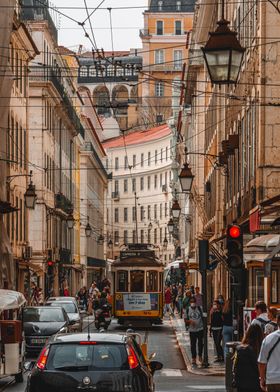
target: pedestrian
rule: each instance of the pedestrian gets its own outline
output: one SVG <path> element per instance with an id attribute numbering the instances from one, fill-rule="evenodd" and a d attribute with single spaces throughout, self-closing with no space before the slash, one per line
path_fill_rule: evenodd
<path id="1" fill-rule="evenodd" d="M 261 328 L 257 325 L 251 325 L 246 332 L 241 343 L 237 348 L 234 356 L 233 367 L 233 375 L 234 385 L 237 389 L 238 392 L 261 392 L 261 389 L 259 381 L 258 358 L 264 336 Z"/>
<path id="2" fill-rule="evenodd" d="M 265 327 L 270 321 L 267 314 L 267 306 L 265 302 L 263 301 L 257 301 L 255 305 L 256 318 L 253 320 L 251 324 L 255 324 L 259 325 L 262 329 L 264 334 L 265 330 Z"/>
<path id="3" fill-rule="evenodd" d="M 175 284 L 172 287 L 172 309 L 174 314 L 175 312 L 175 311 L 177 308 L 177 300 L 178 290 Z"/>
<path id="4" fill-rule="evenodd" d="M 190 289 L 192 296 L 196 295 L 195 294 L 195 290 L 193 284 L 192 286 L 191 284 Z"/>
<path id="5" fill-rule="evenodd" d="M 273 332 L 275 332 L 278 328 L 277 321 L 278 309 L 274 307 L 270 307 L 268 310 L 268 319 L 270 320 L 265 326 L 265 334 L 266 336 Z"/>
<path id="6" fill-rule="evenodd" d="M 197 354 L 197 347 L 198 349 L 198 359 L 200 363 L 202 363 L 203 343 L 203 335 L 204 337 L 203 328 L 204 330 L 203 323 L 203 313 L 201 307 L 196 305 L 196 300 L 193 296 L 190 300 L 190 306 L 186 314 L 186 318 L 185 322 L 189 327 L 189 332 L 191 345 L 192 363 L 193 366 L 196 366 Z"/>
<path id="7" fill-rule="evenodd" d="M 200 288 L 199 287 L 195 287 L 195 292 L 194 297 L 196 298 L 196 302 L 197 306 L 203 307 L 203 296 L 200 292 Z"/>
<path id="8" fill-rule="evenodd" d="M 224 304 L 222 311 L 222 315 L 223 327 L 222 332 L 224 348 L 224 358 L 225 358 L 228 351 L 226 344 L 229 342 L 233 341 L 233 319 L 232 306 L 231 299 L 227 299 Z"/>
<path id="9" fill-rule="evenodd" d="M 186 324 L 186 320 L 187 318 L 186 316 L 188 312 L 188 310 L 190 306 L 190 301 L 192 297 L 191 291 L 189 290 L 188 289 L 185 293 L 185 297 L 184 295 L 182 306 L 183 306 L 183 313 L 185 324 L 186 330 L 188 330 L 188 324 Z"/>
<path id="10" fill-rule="evenodd" d="M 222 294 L 219 294 L 217 297 L 217 299 L 222 306 L 225 304 L 225 300 Z"/>
<path id="11" fill-rule="evenodd" d="M 170 287 L 171 286 L 167 286 L 165 290 L 165 301 L 164 310 L 164 314 L 165 316 L 166 312 L 169 312 L 169 314 L 174 315 L 171 305 L 172 303 L 172 293 Z"/>
<path id="12" fill-rule="evenodd" d="M 222 313 L 222 309 L 221 305 L 218 300 L 214 300 L 213 303 L 210 314 L 211 314 L 210 321 L 210 336 L 213 336 L 214 344 L 216 349 L 217 357 L 214 362 L 223 362 L 224 360 L 224 354 L 222 346 L 222 334 L 223 324 Z"/>
<path id="13" fill-rule="evenodd" d="M 179 315 L 180 313 L 180 318 L 182 318 L 183 312 L 183 304 L 182 306 L 183 300 L 183 287 L 181 283 L 178 286 L 177 304 L 177 308 Z"/>
<path id="14" fill-rule="evenodd" d="M 277 323 L 278 327 L 277 331 L 271 333 L 264 339 L 261 347 L 260 354 L 258 360 L 259 364 L 260 380 L 260 385 L 263 391 L 272 392 L 280 392 L 280 314 L 278 314 L 277 319 Z"/>

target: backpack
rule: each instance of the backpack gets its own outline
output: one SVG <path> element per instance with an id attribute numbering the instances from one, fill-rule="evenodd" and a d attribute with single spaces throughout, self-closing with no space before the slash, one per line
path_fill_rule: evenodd
<path id="1" fill-rule="evenodd" d="M 271 325 L 274 329 L 274 331 L 278 330 L 278 324 L 276 322 L 272 321 L 271 321 L 267 323 L 267 325 Z"/>
<path id="2" fill-rule="evenodd" d="M 259 317 L 255 319 L 261 323 L 261 327 L 264 334 L 265 331 L 265 326 L 269 323 L 271 322 L 268 320 L 264 320 L 263 318 Z"/>

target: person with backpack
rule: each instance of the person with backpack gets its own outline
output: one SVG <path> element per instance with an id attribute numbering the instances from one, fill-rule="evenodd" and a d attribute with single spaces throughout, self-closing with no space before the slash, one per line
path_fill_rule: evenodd
<path id="1" fill-rule="evenodd" d="M 260 385 L 263 391 L 272 392 L 280 392 L 280 314 L 278 314 L 277 319 L 277 323 L 278 327 L 277 331 L 270 333 L 263 341 L 260 352 L 258 360 L 259 365 L 260 381 Z"/>
<path id="2" fill-rule="evenodd" d="M 260 352 L 261 346 L 264 336 L 262 330 L 259 326 L 255 324 L 250 326 L 246 332 L 240 345 L 236 349 L 233 360 L 233 386 L 236 387 L 238 392 L 261 392 L 261 388 L 259 382 L 258 357 Z"/>
<path id="3" fill-rule="evenodd" d="M 257 301 L 255 305 L 256 318 L 252 321 L 251 325 L 255 325 L 256 324 L 260 326 L 264 334 L 265 330 L 265 327 L 270 321 L 267 314 L 267 306 L 265 302 L 263 301 Z"/>
<path id="4" fill-rule="evenodd" d="M 268 311 L 268 317 L 270 321 L 266 324 L 265 329 L 265 336 L 269 335 L 270 333 L 274 332 L 278 329 L 277 320 L 278 309 L 274 307 L 270 307 Z"/>
<path id="5" fill-rule="evenodd" d="M 198 359 L 200 363 L 202 363 L 203 343 L 203 338 L 204 334 L 203 329 L 204 329 L 203 322 L 203 313 L 201 307 L 196 305 L 196 300 L 193 296 L 190 300 L 190 306 L 187 311 L 185 315 L 185 324 L 188 325 L 191 344 L 192 364 L 194 366 L 196 366 L 197 352 L 197 345 L 198 347 Z"/>

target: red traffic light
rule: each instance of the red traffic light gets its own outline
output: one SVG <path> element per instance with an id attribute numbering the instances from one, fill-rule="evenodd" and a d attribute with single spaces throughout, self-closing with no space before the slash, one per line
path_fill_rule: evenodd
<path id="1" fill-rule="evenodd" d="M 47 263 L 48 267 L 52 267 L 54 264 L 54 262 L 52 261 L 48 261 Z"/>
<path id="2" fill-rule="evenodd" d="M 231 238 L 239 238 L 241 234 L 241 230 L 239 226 L 235 226 L 235 225 L 230 227 L 228 233 Z"/>

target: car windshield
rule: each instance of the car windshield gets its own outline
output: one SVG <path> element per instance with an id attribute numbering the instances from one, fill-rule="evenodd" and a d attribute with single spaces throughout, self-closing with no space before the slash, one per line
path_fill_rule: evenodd
<path id="1" fill-rule="evenodd" d="M 68 344 L 56 344 L 51 346 L 47 367 L 50 370 L 67 370 L 71 371 L 88 370 L 125 370 L 129 369 L 125 344 L 98 344 L 94 345 L 80 344 Z"/>
<path id="2" fill-rule="evenodd" d="M 64 303 L 57 301 L 53 302 L 51 302 L 46 304 L 46 305 L 51 306 L 56 306 L 54 307 L 60 306 L 64 308 L 67 313 L 76 313 L 78 312 L 76 307 L 74 303 L 70 302 Z"/>
<path id="3" fill-rule="evenodd" d="M 42 308 L 27 308 L 23 310 L 23 321 L 26 322 L 65 322 L 64 314 L 63 313 L 61 309 L 57 308 L 58 309 Z"/>

